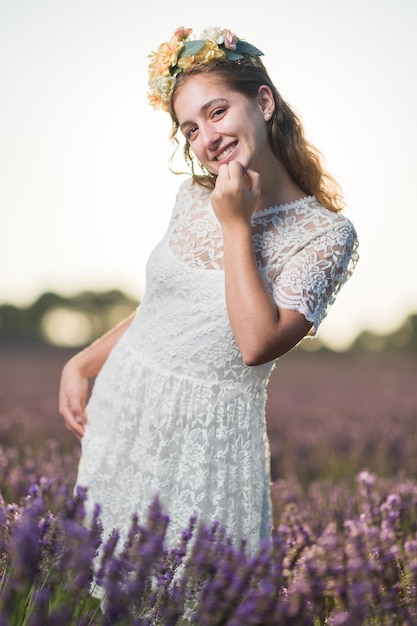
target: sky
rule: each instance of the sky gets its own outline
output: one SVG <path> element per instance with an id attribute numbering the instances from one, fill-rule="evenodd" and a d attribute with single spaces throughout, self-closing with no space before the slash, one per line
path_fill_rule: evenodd
<path id="1" fill-rule="evenodd" d="M 144 289 L 146 258 L 165 232 L 181 178 L 169 172 L 169 116 L 155 111 L 146 103 L 148 55 L 179 26 L 192 27 L 197 36 L 207 26 L 225 26 L 264 51 L 264 61 L 279 91 L 301 116 L 307 136 L 322 151 L 328 168 L 345 190 L 346 216 L 353 221 L 360 239 L 360 261 L 353 277 L 343 288 L 318 333 L 324 343 L 343 350 L 363 329 L 381 333 L 395 329 L 409 314 L 417 312 L 416 248 L 417 214 L 414 186 L 417 175 L 417 3 L 413 0 L 287 0 L 229 1 L 220 5 L 177 0 L 145 3 L 140 0 L 0 0 L 0 207 L 1 225 L 0 266 L 0 302 L 27 306 L 46 290 L 71 295 L 85 289 L 101 290 L 119 288 L 140 299 Z"/>

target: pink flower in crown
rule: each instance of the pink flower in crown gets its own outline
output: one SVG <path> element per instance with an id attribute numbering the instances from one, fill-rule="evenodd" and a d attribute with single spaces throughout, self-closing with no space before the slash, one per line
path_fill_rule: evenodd
<path id="1" fill-rule="evenodd" d="M 191 28 L 187 29 L 183 27 L 178 27 L 174 33 L 173 37 L 177 38 L 179 40 L 185 40 L 189 38 L 189 37 L 192 33 L 193 32 Z"/>
<path id="2" fill-rule="evenodd" d="M 227 49 L 234 50 L 236 50 L 237 44 L 237 35 L 233 33 L 229 30 L 228 29 L 224 29 L 223 31 L 224 45 Z"/>

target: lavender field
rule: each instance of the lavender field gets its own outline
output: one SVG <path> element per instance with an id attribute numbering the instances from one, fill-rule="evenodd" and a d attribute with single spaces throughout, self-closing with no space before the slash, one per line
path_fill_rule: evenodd
<path id="1" fill-rule="evenodd" d="M 57 413 L 57 393 L 60 369 L 71 352 L 54 348 L 0 347 L 0 626 L 135 624 L 140 625 L 323 625 L 417 625 L 417 360 L 410 355 L 391 355 L 311 353 L 298 350 L 280 360 L 271 380 L 267 417 L 271 443 L 275 529 L 272 541 L 253 556 L 229 541 L 226 528 L 196 526 L 192 519 L 176 550 L 166 551 L 163 539 L 168 521 L 156 500 L 144 525 L 133 519 L 131 535 L 126 546 L 118 546 L 116 534 L 101 547 L 97 559 L 93 559 L 101 540 L 98 520 L 86 527 L 84 518 L 83 493 L 72 494 L 79 451 L 77 440 L 65 429 Z M 94 562 L 101 591 L 105 594 L 103 608 L 90 593 Z"/>

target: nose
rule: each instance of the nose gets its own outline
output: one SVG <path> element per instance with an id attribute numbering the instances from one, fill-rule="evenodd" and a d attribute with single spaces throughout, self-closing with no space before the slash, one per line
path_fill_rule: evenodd
<path id="1" fill-rule="evenodd" d="M 221 140 L 221 135 L 215 127 L 214 128 L 212 124 L 208 123 L 206 124 L 200 125 L 199 131 L 202 144 L 205 150 L 215 150 L 218 146 Z"/>

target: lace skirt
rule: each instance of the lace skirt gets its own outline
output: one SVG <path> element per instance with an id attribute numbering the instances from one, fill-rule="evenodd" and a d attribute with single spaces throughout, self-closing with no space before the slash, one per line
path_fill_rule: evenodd
<path id="1" fill-rule="evenodd" d="M 190 377 L 180 377 L 138 361 L 138 357 L 122 347 L 106 362 L 97 378 L 87 409 L 88 420 L 83 441 L 77 484 L 88 488 L 88 505 L 100 504 L 105 537 L 115 527 L 125 538 L 134 512 L 144 521 L 149 504 L 158 495 L 165 513 L 171 517 L 166 540 L 173 547 L 193 514 L 206 523 L 219 522 L 236 541 L 246 538 L 249 550 L 256 550 L 261 540 L 269 537 L 271 529 L 270 484 L 270 462 L 265 420 L 266 390 L 242 389 L 241 385 L 210 384 Z"/>

